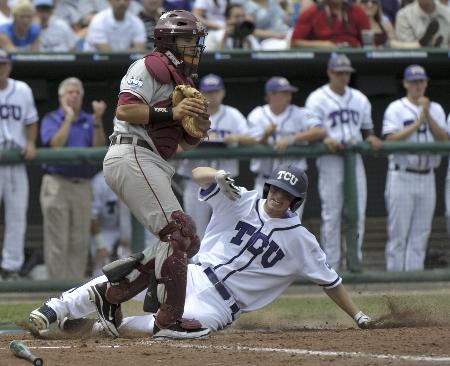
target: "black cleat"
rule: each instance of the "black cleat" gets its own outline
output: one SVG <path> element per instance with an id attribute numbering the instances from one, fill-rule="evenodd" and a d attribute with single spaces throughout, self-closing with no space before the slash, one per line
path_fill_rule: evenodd
<path id="1" fill-rule="evenodd" d="M 114 338 L 119 337 L 119 333 L 118 328 L 122 320 L 122 315 L 121 308 L 120 304 L 113 304 L 107 301 L 106 296 L 107 282 L 91 286 L 88 290 L 90 295 L 90 299 L 96 307 L 98 317 L 106 333 Z"/>

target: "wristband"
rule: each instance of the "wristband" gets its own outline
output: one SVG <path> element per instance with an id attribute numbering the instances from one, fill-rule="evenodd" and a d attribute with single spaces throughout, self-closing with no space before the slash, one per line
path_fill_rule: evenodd
<path id="1" fill-rule="evenodd" d="M 173 115 L 172 108 L 168 107 L 154 107 L 150 106 L 149 109 L 149 117 L 148 124 L 151 125 L 155 125 L 163 122 L 172 121 L 173 119 Z"/>

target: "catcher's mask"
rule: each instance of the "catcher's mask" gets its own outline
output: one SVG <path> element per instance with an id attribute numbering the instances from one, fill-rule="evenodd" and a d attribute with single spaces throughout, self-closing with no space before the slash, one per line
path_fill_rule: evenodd
<path id="1" fill-rule="evenodd" d="M 165 13 L 161 16 L 156 25 L 154 30 L 155 44 L 156 50 L 165 54 L 174 65 L 175 67 L 179 68 L 185 76 L 190 76 L 197 73 L 198 66 L 200 59 L 205 47 L 204 42 L 207 34 L 205 26 L 190 12 L 183 10 L 174 10 Z M 177 40 L 181 38 L 178 42 L 183 44 L 177 44 Z"/>
<path id="2" fill-rule="evenodd" d="M 264 184 L 263 193 L 263 198 L 266 199 L 271 185 L 273 185 L 289 193 L 295 197 L 290 204 L 290 210 L 293 212 L 297 210 L 305 200 L 308 186 L 308 179 L 306 174 L 304 171 L 293 164 L 289 163 L 285 163 L 275 168 Z"/>

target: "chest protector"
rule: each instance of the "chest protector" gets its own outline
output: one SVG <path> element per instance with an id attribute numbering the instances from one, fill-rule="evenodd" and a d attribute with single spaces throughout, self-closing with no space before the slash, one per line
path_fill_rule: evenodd
<path id="1" fill-rule="evenodd" d="M 175 153 L 178 147 L 178 143 L 182 140 L 184 131 L 179 121 L 168 120 L 167 122 L 160 123 L 156 125 L 150 124 L 146 125 L 146 130 L 162 157 L 167 160 L 171 158 Z M 194 86 L 192 79 L 183 75 L 172 63 L 165 55 L 159 52 L 152 52 L 146 56 L 144 61 L 147 70 L 159 83 L 164 84 L 174 83 L 177 85 L 187 85 Z M 152 105 L 154 107 L 172 107 L 172 99 L 170 97 Z"/>

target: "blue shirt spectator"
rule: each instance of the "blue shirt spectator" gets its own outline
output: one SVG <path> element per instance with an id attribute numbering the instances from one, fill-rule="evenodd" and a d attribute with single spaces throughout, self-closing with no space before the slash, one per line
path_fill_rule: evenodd
<path id="1" fill-rule="evenodd" d="M 80 110 L 79 118 L 72 122 L 68 135 L 65 147 L 93 147 L 94 128 L 93 121 L 93 115 Z M 54 111 L 49 113 L 42 118 L 40 132 L 42 145 L 50 147 L 50 141 L 63 125 L 65 113 L 62 107 Z M 80 165 L 44 165 L 45 170 L 49 173 L 54 174 L 58 174 L 69 177 L 90 178 L 94 176 L 98 169 L 96 166 L 86 164 Z"/>
<path id="2" fill-rule="evenodd" d="M 7 23 L 0 26 L 0 32 L 1 32 L 8 36 L 11 41 L 17 50 L 22 51 L 27 51 L 31 50 L 31 46 L 34 42 L 39 36 L 41 29 L 38 24 L 32 23 L 28 29 L 24 37 L 19 37 L 14 31 L 14 23 Z"/>

